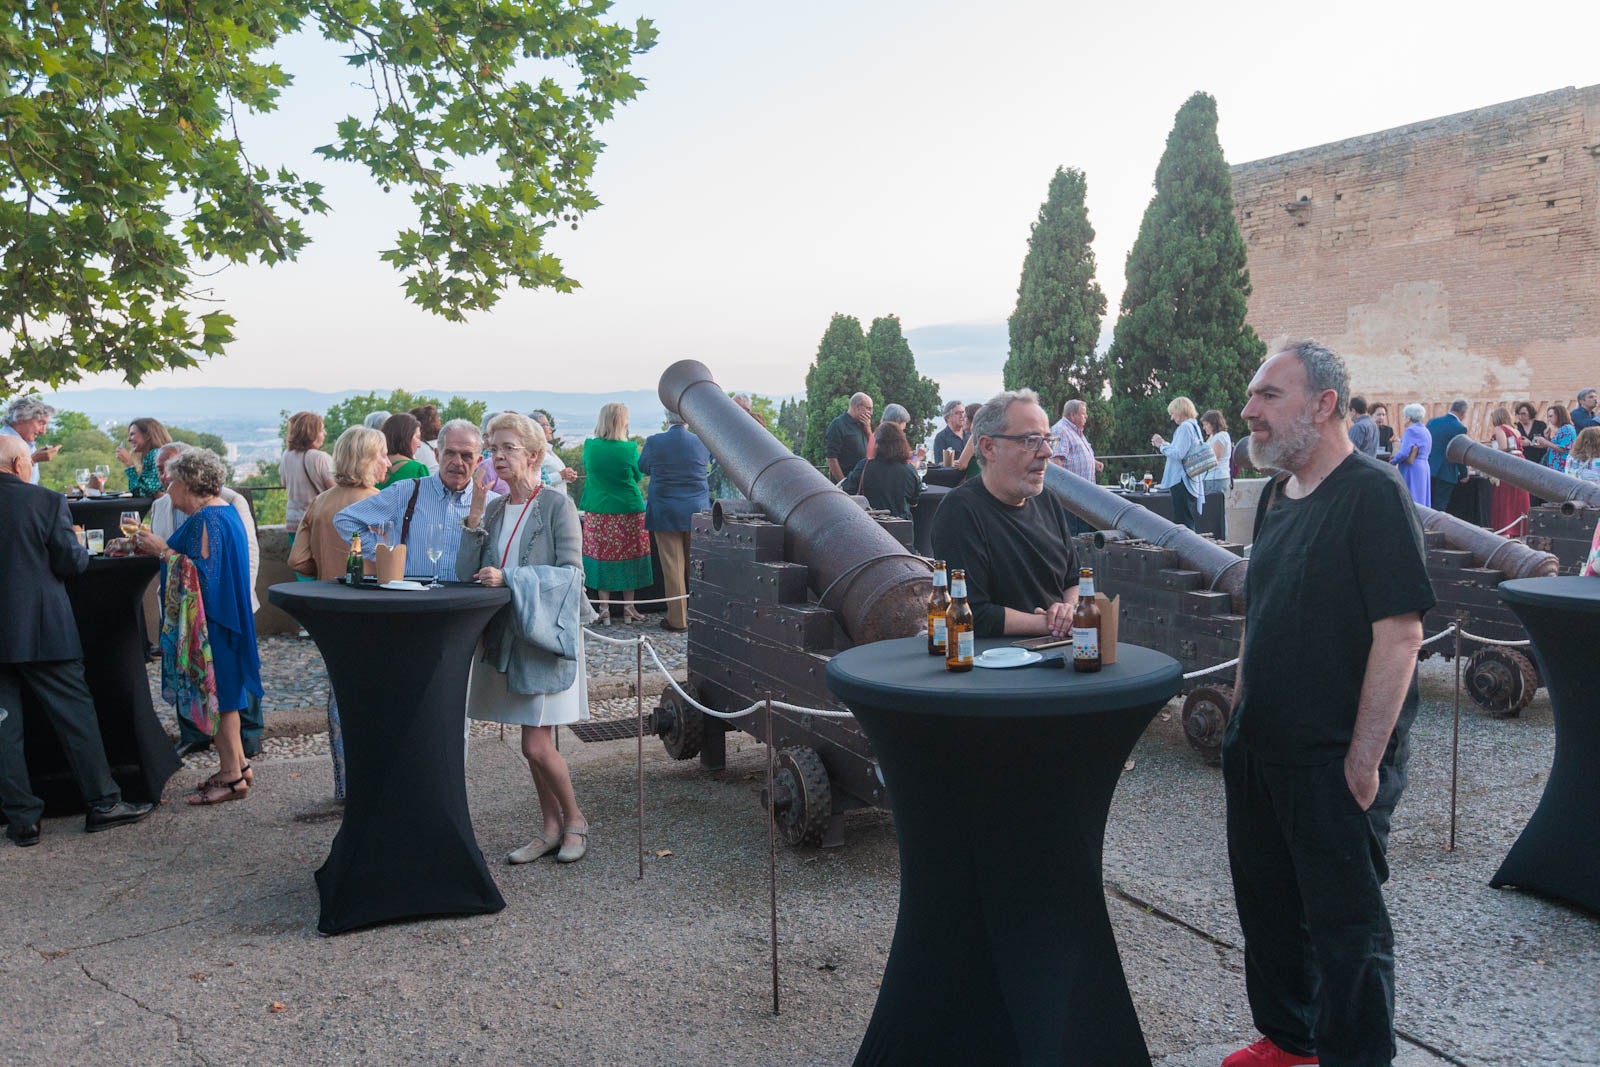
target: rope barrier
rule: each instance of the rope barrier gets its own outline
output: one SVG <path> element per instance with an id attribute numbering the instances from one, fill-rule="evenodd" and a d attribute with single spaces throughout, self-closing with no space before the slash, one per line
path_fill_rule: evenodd
<path id="1" fill-rule="evenodd" d="M 1520 648 L 1530 646 L 1531 642 L 1527 640 L 1517 641 L 1498 641 L 1477 636 L 1461 630 L 1461 635 L 1463 639 L 1491 646 Z M 1237 657 L 1223 663 L 1183 674 L 1183 680 L 1188 681 L 1221 671 L 1237 665 L 1240 661 Z M 1442 631 L 1426 639 L 1421 643 L 1424 647 L 1449 637 L 1459 629 L 1458 624 L 1452 623 Z"/>
<path id="2" fill-rule="evenodd" d="M 637 598 L 630 600 L 592 599 L 591 604 L 597 604 L 662 604 L 680 601 L 687 601 L 690 597 L 689 593 L 677 596 L 649 599 L 643 599 Z"/>

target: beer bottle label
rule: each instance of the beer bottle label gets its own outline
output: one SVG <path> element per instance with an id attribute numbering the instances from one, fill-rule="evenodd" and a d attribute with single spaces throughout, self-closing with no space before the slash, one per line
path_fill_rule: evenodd
<path id="1" fill-rule="evenodd" d="M 944 646 L 947 642 L 947 621 L 945 616 L 941 615 L 933 619 L 932 630 L 933 641 L 936 646 Z"/>
<path id="2" fill-rule="evenodd" d="M 948 575 L 946 569 L 940 568 L 934 571 L 932 579 L 932 583 L 934 587 L 948 587 Z"/>
<path id="3" fill-rule="evenodd" d="M 1080 599 L 1092 599 L 1095 594 L 1094 578 L 1081 578 L 1079 585 L 1079 595 Z"/>
<path id="4" fill-rule="evenodd" d="M 970 630 L 965 630 L 959 633 L 957 642 L 958 658 L 962 660 L 968 660 L 972 658 L 974 653 L 974 633 Z"/>
<path id="5" fill-rule="evenodd" d="M 1100 632 L 1098 627 L 1074 627 L 1073 632 L 1073 640 L 1074 658 L 1091 660 L 1099 658 L 1100 654 L 1099 638 Z"/>
<path id="6" fill-rule="evenodd" d="M 965 598 L 967 594 L 965 577 L 960 579 L 956 579 L 951 582 L 950 592 L 951 598 Z"/>

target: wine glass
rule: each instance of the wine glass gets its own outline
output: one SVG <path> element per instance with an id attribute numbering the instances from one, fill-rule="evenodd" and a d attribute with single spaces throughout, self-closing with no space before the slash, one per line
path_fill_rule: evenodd
<path id="1" fill-rule="evenodd" d="M 446 534 L 446 527 L 442 524 L 430 524 L 427 529 L 426 551 L 429 559 L 433 566 L 433 576 L 428 588 L 433 589 L 440 588 L 441 584 L 438 579 L 438 563 L 443 554 Z"/>
<path id="2" fill-rule="evenodd" d="M 120 512 L 119 526 L 126 537 L 131 538 L 139 531 L 141 523 L 140 513 L 136 511 L 130 510 Z"/>
<path id="3" fill-rule="evenodd" d="M 1154 478 L 1152 472 L 1146 471 L 1143 476 L 1142 480 L 1145 493 L 1151 492 L 1154 482 Z"/>
<path id="4" fill-rule="evenodd" d="M 103 464 L 97 464 L 94 468 L 94 475 L 101 480 L 101 489 L 105 489 L 105 484 L 111 473 L 109 465 Z"/>
<path id="5" fill-rule="evenodd" d="M 84 493 L 88 489 L 91 472 L 89 468 L 79 468 L 74 471 L 75 483 L 80 494 Z"/>

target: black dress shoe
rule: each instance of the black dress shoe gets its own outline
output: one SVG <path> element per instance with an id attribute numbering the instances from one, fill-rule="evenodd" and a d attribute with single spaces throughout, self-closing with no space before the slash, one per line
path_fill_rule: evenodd
<path id="1" fill-rule="evenodd" d="M 122 801 L 105 808 L 91 808 L 85 818 L 85 832 L 93 833 L 136 822 L 141 820 L 153 811 L 155 805 L 149 802 L 138 804 Z"/>
<path id="2" fill-rule="evenodd" d="M 208 737 L 196 740 L 178 743 L 175 749 L 177 756 L 182 759 L 194 754 L 206 751 L 211 748 L 212 742 Z"/>
<path id="3" fill-rule="evenodd" d="M 686 626 L 682 627 L 673 626 L 666 620 L 662 620 L 659 625 L 660 629 L 668 632 L 679 633 L 684 632 L 688 629 Z"/>
<path id="4" fill-rule="evenodd" d="M 6 833 L 8 838 L 19 847 L 28 847 L 36 845 L 40 842 L 40 825 L 35 823 L 18 827 L 8 827 Z"/>

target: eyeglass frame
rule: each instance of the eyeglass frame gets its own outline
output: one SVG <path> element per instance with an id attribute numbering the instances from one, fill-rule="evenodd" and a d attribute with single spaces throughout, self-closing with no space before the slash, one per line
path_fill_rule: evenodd
<path id="1" fill-rule="evenodd" d="M 508 443 L 503 445 L 497 446 L 492 445 L 484 447 L 482 451 L 484 458 L 492 458 L 498 454 L 509 454 L 521 451 L 528 451 L 524 445 L 513 443 Z"/>
<path id="2" fill-rule="evenodd" d="M 1042 446 L 1049 445 L 1053 448 L 1055 439 L 1054 433 L 1038 434 L 1006 434 L 996 433 L 983 435 L 992 438 L 1012 441 L 1020 443 L 1032 454 L 1037 454 Z M 1029 438 L 1038 438 L 1038 442 L 1030 448 L 1026 445 Z"/>

